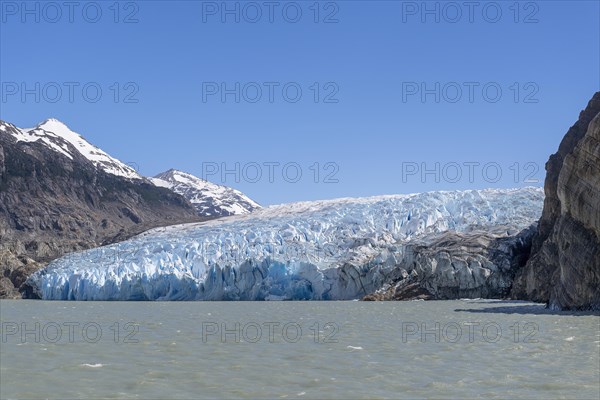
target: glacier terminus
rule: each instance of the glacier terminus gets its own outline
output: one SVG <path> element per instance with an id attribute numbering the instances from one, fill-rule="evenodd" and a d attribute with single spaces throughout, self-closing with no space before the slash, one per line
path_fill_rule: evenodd
<path id="1" fill-rule="evenodd" d="M 27 282 L 36 296 L 43 299 L 68 300 L 344 300 L 360 298 L 379 289 L 385 282 L 387 274 L 402 263 L 407 245 L 449 232 L 465 233 L 491 230 L 516 233 L 529 227 L 541 216 L 544 197 L 542 188 L 519 188 L 437 192 L 305 202 L 266 207 L 245 215 L 232 216 L 209 221 L 152 229 L 124 242 L 70 254 L 56 260 L 30 277 Z M 433 264 L 433 272 L 465 281 L 467 286 L 479 285 L 500 273 L 499 266 L 487 262 L 474 264 L 467 260 L 460 269 L 452 263 Z"/>

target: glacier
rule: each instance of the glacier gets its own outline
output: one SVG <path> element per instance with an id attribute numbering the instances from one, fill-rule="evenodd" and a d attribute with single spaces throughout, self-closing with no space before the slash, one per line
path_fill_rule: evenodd
<path id="1" fill-rule="evenodd" d="M 403 249 L 412 242 L 445 232 L 470 232 L 489 229 L 522 230 L 537 222 L 542 212 L 544 194 L 541 188 L 528 187 L 517 189 L 493 189 L 437 192 L 304 202 L 272 206 L 257 210 L 250 214 L 226 217 L 210 221 L 152 229 L 126 241 L 90 250 L 65 255 L 29 277 L 27 283 L 37 297 L 48 300 L 341 300 L 360 298 L 380 288 L 386 277 L 402 257 Z"/>

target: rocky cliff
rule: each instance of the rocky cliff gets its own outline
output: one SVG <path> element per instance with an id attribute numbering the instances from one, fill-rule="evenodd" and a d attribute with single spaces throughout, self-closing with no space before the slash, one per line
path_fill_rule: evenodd
<path id="1" fill-rule="evenodd" d="M 19 140 L 24 132 L 10 123 L 0 121 L 0 298 L 21 297 L 17 290 L 31 273 L 41 268 L 49 261 L 70 252 L 120 241 L 153 227 L 199 220 L 192 205 L 184 198 L 167 189 L 157 187 L 143 179 L 133 179 L 108 173 L 82 154 L 77 147 L 57 137 L 50 137 L 54 142 Z M 98 158 L 99 150 L 95 150 L 93 154 Z"/>
<path id="2" fill-rule="evenodd" d="M 545 196 L 544 209 L 533 244 L 530 258 L 525 267 L 516 276 L 512 291 L 513 298 L 547 302 L 553 309 L 600 309 L 600 92 L 596 92 L 585 110 L 580 113 L 579 120 L 571 127 L 562 141 L 556 154 L 552 155 L 546 165 Z"/>

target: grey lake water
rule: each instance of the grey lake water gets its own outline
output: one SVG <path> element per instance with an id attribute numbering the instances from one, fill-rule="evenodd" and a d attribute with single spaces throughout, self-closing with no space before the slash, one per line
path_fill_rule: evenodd
<path id="1" fill-rule="evenodd" d="M 598 314 L 553 312 L 533 303 L 480 300 L 389 302 L 197 302 L 171 303 L 147 302 L 82 302 L 4 301 L 0 302 L 0 398 L 5 399 L 30 399 L 137 398 L 141 399 L 256 398 L 346 399 L 363 398 L 471 398 L 600 399 L 600 318 Z"/>

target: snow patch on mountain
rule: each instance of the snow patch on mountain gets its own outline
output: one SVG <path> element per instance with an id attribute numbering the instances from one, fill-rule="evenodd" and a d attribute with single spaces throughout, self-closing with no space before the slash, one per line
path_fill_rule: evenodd
<path id="1" fill-rule="evenodd" d="M 544 194 L 541 188 L 504 189 L 441 192 L 295 203 L 259 209 L 250 214 L 223 218 L 206 222 L 153 229 L 127 241 L 93 250 L 71 254 L 50 263 L 46 269 L 31 276 L 27 282 L 42 299 L 105 300 L 250 300 L 281 299 L 356 299 L 377 289 L 385 281 L 386 275 L 402 258 L 405 246 L 415 240 L 448 231 L 469 232 L 493 228 L 511 231 L 525 229 L 538 220 L 542 212 Z"/>
<path id="2" fill-rule="evenodd" d="M 154 177 L 149 179 L 157 186 L 168 188 L 188 199 L 195 207 L 199 215 L 207 217 L 239 215 L 247 214 L 261 207 L 255 202 L 239 191 L 222 185 L 215 184 L 187 173 L 173 169 L 164 172 L 159 174 Z"/>

